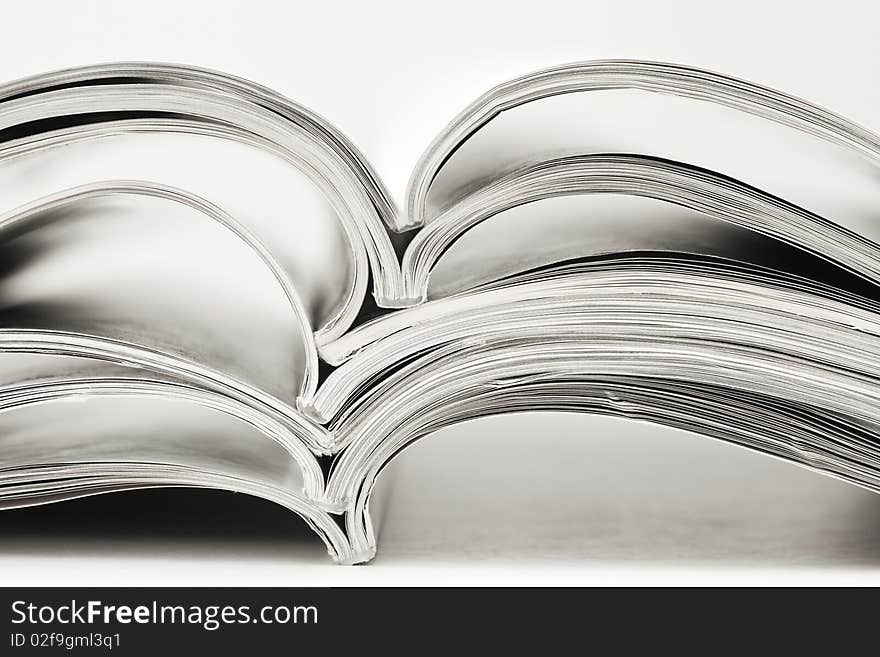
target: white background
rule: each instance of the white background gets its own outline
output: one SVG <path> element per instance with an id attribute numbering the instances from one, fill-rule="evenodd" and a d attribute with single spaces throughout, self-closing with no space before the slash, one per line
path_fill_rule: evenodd
<path id="1" fill-rule="evenodd" d="M 249 584 L 258 585 L 427 584 L 880 583 L 880 501 L 858 489 L 731 447 L 665 430 L 611 420 L 538 416 L 470 424 L 436 437 L 404 454 L 396 465 L 397 485 L 381 539 L 381 557 L 369 567 L 344 568 L 327 565 L 315 540 L 248 530 L 248 506 L 232 509 L 246 519 L 225 517 L 216 498 L 213 511 L 188 515 L 172 508 L 157 538 L 126 532 L 85 503 L 70 507 L 71 525 L 58 532 L 39 525 L 43 517 L 0 519 L 0 584 Z M 529 70 L 564 61 L 599 58 L 642 58 L 687 63 L 756 81 L 809 99 L 880 131 L 880 21 L 875 2 L 517 2 L 247 2 L 79 2 L 9 3 L 3 10 L 3 37 L 0 41 L 0 79 L 8 80 L 56 68 L 114 60 L 160 60 L 222 69 L 268 85 L 323 114 L 353 138 L 400 197 L 410 169 L 426 144 L 459 109 L 493 84 Z M 504 500 L 484 495 L 470 476 L 478 474 L 512 492 Z M 507 460 L 491 462 L 486 455 L 502 443 L 513 446 Z M 204 532 L 211 523 L 210 541 L 181 536 L 187 528 Z M 457 463 L 463 448 L 476 444 L 480 449 L 472 461 Z"/>

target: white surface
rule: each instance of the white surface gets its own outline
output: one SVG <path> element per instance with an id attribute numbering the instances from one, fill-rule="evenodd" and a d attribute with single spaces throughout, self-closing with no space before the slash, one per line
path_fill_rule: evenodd
<path id="1" fill-rule="evenodd" d="M 386 519 L 380 558 L 369 567 L 341 568 L 328 565 L 316 540 L 289 531 L 252 533 L 252 508 L 214 509 L 215 523 L 198 504 L 189 516 L 170 502 L 167 525 L 150 534 L 121 530 L 111 514 L 84 504 L 60 531 L 45 530 L 35 512 L 32 521 L 0 517 L 0 584 L 201 584 L 280 585 L 409 584 L 880 583 L 880 500 L 858 489 L 722 445 L 643 426 L 565 417 L 552 432 L 528 419 L 499 420 L 496 431 L 472 424 L 426 442 L 401 456 L 395 501 Z M 153 0 L 146 5 L 106 2 L 16 3 L 4 8 L 4 37 L 0 44 L 0 78 L 6 80 L 59 67 L 113 60 L 165 60 L 221 69 L 263 82 L 322 113 L 349 134 L 369 156 L 399 199 L 411 167 L 431 137 L 468 101 L 498 81 L 540 66 L 571 60 L 610 57 L 644 58 L 683 62 L 754 80 L 813 100 L 878 130 L 880 25 L 875 2 L 742 2 L 721 6 L 700 2 L 520 2 L 366 3 L 168 2 Z M 451 451 L 476 432 L 488 434 L 487 442 L 503 439 L 502 431 L 525 432 L 509 463 L 478 461 L 449 466 Z M 536 468 L 564 492 L 562 507 L 552 510 L 549 489 L 527 487 L 528 442 L 555 440 Z M 498 499 L 476 497 L 465 476 L 476 469 L 511 485 L 506 509 Z M 476 520 L 494 519 L 486 529 Z M 191 524 L 194 536 L 180 535 Z"/>

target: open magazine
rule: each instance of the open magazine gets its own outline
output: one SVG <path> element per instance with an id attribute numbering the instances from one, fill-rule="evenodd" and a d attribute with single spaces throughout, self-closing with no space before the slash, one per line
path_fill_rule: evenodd
<path id="1" fill-rule="evenodd" d="M 608 414 L 680 428 L 750 448 L 873 490 L 880 490 L 880 136 L 825 108 L 766 87 L 688 66 L 638 61 L 593 61 L 549 68 L 500 84 L 466 106 L 435 138 L 416 165 L 399 207 L 367 159 L 343 133 L 312 111 L 260 85 L 221 73 L 181 66 L 137 62 L 92 66 L 41 75 L 0 86 L 0 505 L 6 509 L 141 487 L 211 487 L 263 497 L 302 515 L 341 563 L 367 562 L 377 550 L 369 499 L 383 468 L 406 446 L 446 426 L 486 415 L 541 410 Z M 534 436 L 535 459 L 541 459 L 541 436 Z"/>

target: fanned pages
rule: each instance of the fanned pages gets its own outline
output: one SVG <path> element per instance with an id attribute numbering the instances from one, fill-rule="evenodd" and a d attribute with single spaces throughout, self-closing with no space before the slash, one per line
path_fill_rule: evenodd
<path id="1" fill-rule="evenodd" d="M 344 134 L 312 111 L 252 82 L 203 69 L 148 63 L 100 65 L 51 73 L 0 86 L 0 244 L 4 264 L 0 300 L 0 507 L 24 506 L 135 488 L 199 486 L 237 491 L 271 500 L 302 516 L 342 564 L 369 560 L 377 551 L 369 499 L 384 467 L 405 447 L 447 426 L 487 415 L 544 410 L 612 415 L 671 426 L 754 450 L 880 492 L 880 227 L 876 223 L 880 135 L 829 110 L 770 88 L 683 65 L 609 59 L 548 68 L 496 86 L 462 111 L 435 139 L 415 166 L 401 211 L 367 160 Z"/>

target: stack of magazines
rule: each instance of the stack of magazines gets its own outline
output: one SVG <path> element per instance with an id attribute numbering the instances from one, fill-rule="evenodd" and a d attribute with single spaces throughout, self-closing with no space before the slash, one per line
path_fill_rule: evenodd
<path id="1" fill-rule="evenodd" d="M 499 84 L 471 103 L 438 134 L 414 168 L 403 202 L 398 205 L 366 158 L 342 132 L 314 112 L 260 85 L 226 74 L 184 66 L 143 63 L 108 64 L 58 71 L 0 85 L 0 508 L 11 508 L 137 488 L 206 486 L 266 498 L 304 517 L 339 563 L 367 562 L 377 551 L 369 500 L 383 469 L 402 449 L 446 426 L 488 415 L 532 411 L 601 413 L 674 427 L 762 452 L 880 492 L 880 135 L 830 110 L 774 89 L 688 66 L 610 59 L 551 67 Z"/>

